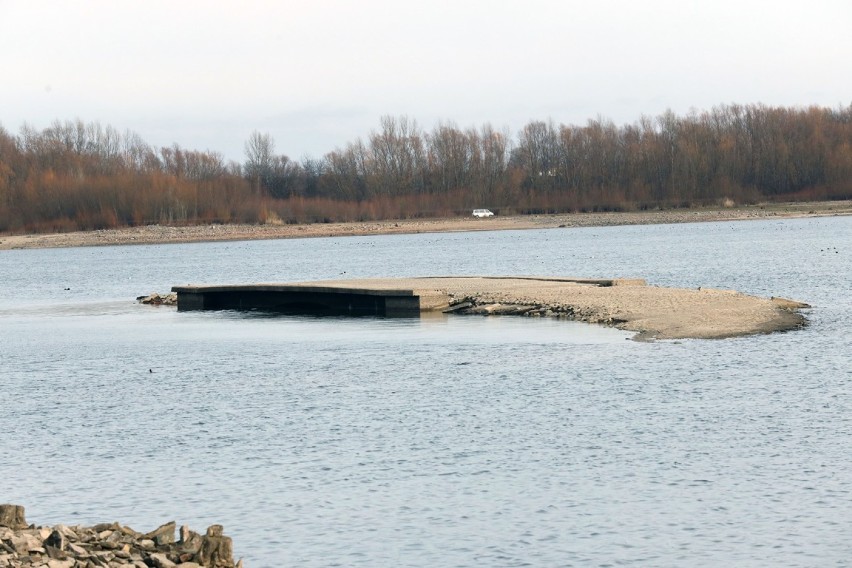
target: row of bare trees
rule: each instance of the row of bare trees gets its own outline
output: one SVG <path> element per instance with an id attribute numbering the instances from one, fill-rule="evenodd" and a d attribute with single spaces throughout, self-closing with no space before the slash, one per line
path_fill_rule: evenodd
<path id="1" fill-rule="evenodd" d="M 0 127 L 0 231 L 56 231 L 160 223 L 258 222 L 306 222 L 456 214 L 476 206 L 517 213 L 580 210 L 621 210 L 663 206 L 688 206 L 730 199 L 738 201 L 852 198 L 852 105 L 834 109 L 728 105 L 680 116 L 670 112 L 621 127 L 603 118 L 589 120 L 585 126 L 555 124 L 551 121 L 531 121 L 515 136 L 487 125 L 462 129 L 452 123 L 440 123 L 426 132 L 411 118 L 386 116 L 366 140 L 354 140 L 318 159 L 307 157 L 297 161 L 276 153 L 272 136 L 255 131 L 246 142 L 244 163 L 228 162 L 218 152 L 189 150 L 176 146 L 152 148 L 136 133 L 79 121 L 56 122 L 41 131 L 24 124 L 16 136 Z"/>
<path id="2" fill-rule="evenodd" d="M 295 196 L 318 197 L 356 202 L 389 196 L 466 194 L 465 207 L 478 204 L 515 210 L 620 209 L 707 204 L 726 198 L 749 202 L 764 199 L 840 198 L 852 195 L 852 105 L 846 108 L 777 108 L 760 105 L 729 105 L 680 117 L 671 112 L 619 127 L 604 118 L 589 120 L 586 125 L 556 125 L 551 121 L 531 121 L 512 139 L 509 133 L 489 126 L 461 129 L 451 123 L 439 123 L 430 131 L 421 130 L 415 121 L 404 117 L 382 117 L 379 130 L 326 154 L 322 160 L 304 160 L 300 165 L 282 156 L 272 163 L 268 193 L 277 197 Z"/>
<path id="3" fill-rule="evenodd" d="M 590 120 L 586 126 L 555 126 L 551 123 L 532 122 L 521 131 L 513 158 L 524 171 L 526 186 L 548 193 L 596 194 L 598 204 L 658 204 L 681 205 L 706 202 L 725 197 L 745 200 L 810 197 L 846 197 L 852 193 L 849 175 L 852 170 L 852 106 L 835 110 L 815 107 L 799 109 L 730 105 L 683 117 L 667 112 L 655 119 L 643 118 L 637 123 L 618 128 L 610 120 Z"/>
<path id="4" fill-rule="evenodd" d="M 407 118 L 386 116 L 381 119 L 381 129 L 371 133 L 366 143 L 359 139 L 326 155 L 321 164 L 320 179 L 313 189 L 323 195 L 355 200 L 369 199 L 378 196 L 396 196 L 418 194 L 448 194 L 463 190 L 471 196 L 471 202 L 490 200 L 506 183 L 511 140 L 508 133 L 497 131 L 490 125 L 463 130 L 451 123 L 440 123 L 430 132 L 422 132 L 415 121 Z"/>

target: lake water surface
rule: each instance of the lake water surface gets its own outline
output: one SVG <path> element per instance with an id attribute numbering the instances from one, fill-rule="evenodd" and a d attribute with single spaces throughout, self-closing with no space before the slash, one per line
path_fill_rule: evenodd
<path id="1" fill-rule="evenodd" d="M 0 251 L 0 501 L 25 505 L 30 523 L 88 524 L 116 520 L 145 532 L 172 518 L 199 531 L 221 522 L 248 566 L 849 566 L 852 551 L 852 217 L 772 221 L 14 251 Z M 730 288 L 762 296 L 778 295 L 813 303 L 805 330 L 721 341 L 632 342 L 624 331 L 570 322 L 521 318 L 444 316 L 404 319 L 278 317 L 228 312 L 186 312 L 136 305 L 135 296 L 188 283 L 227 283 L 453 274 L 644 277 L 653 285 Z"/>

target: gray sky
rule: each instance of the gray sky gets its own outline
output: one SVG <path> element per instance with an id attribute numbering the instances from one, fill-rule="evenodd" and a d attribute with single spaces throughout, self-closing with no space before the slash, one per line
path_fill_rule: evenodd
<path id="1" fill-rule="evenodd" d="M 852 1 L 660 0 L 504 0 L 354 0 L 256 1 L 0 0 L 0 125 L 16 134 L 24 121 L 41 130 L 56 119 L 92 121 L 138 132 L 148 143 L 220 151 L 229 159 L 243 160 L 243 143 L 254 129 L 273 135 L 277 152 L 297 159 L 307 155 L 318 157 L 377 128 L 382 114 L 407 115 L 428 131 L 441 119 L 465 127 L 489 123 L 515 132 L 530 120 L 551 118 L 558 123 L 584 124 L 599 115 L 623 124 L 670 109 L 680 114 L 733 102 L 791 106 L 852 104 Z"/>

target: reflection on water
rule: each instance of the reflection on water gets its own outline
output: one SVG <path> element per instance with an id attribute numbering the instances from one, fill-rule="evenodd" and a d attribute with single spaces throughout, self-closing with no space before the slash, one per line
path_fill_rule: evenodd
<path id="1" fill-rule="evenodd" d="M 800 221 L 336 239 L 4 252 L 0 259 L 0 475 L 4 488 L 0 500 L 25 504 L 30 522 L 74 524 L 117 520 L 147 531 L 172 518 L 198 529 L 221 521 L 249 566 L 704 565 L 840 566 L 851 557 L 852 465 L 844 449 L 852 439 L 852 359 L 847 343 L 852 316 L 852 224 L 848 218 Z M 635 343 L 619 330 L 549 319 L 443 316 L 410 319 L 294 317 L 232 312 L 184 312 L 135 304 L 135 296 L 186 282 L 298 280 L 332 277 L 331 269 L 359 277 L 446 273 L 647 277 L 652 284 L 736 288 L 757 294 L 789 296 L 814 303 L 809 327 L 800 331 L 732 340 Z M 328 267 L 328 258 L 343 259 L 345 266 Z M 829 244 L 843 252 L 819 255 Z M 460 267 L 459 249 L 471 253 Z"/>

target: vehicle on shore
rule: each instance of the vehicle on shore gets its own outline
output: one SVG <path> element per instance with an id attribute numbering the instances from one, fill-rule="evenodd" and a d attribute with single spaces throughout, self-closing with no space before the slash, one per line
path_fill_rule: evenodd
<path id="1" fill-rule="evenodd" d="M 475 217 L 482 218 L 494 216 L 494 213 L 488 209 L 474 209 L 473 212 L 473 216 Z"/>

